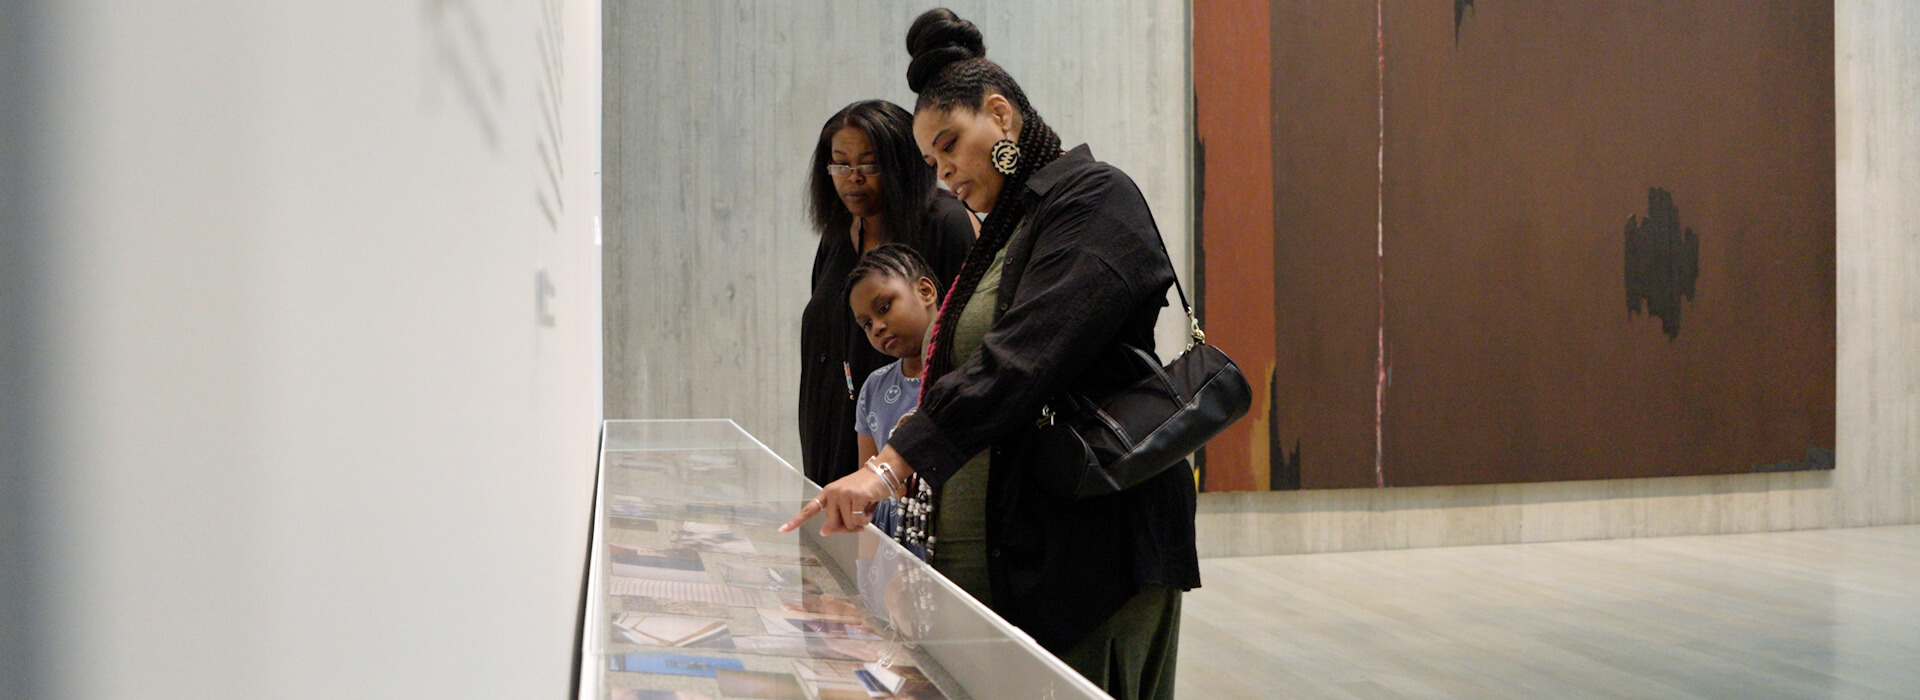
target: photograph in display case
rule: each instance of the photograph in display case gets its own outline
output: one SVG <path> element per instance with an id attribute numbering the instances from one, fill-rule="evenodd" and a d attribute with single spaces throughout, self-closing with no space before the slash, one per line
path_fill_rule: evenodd
<path id="1" fill-rule="evenodd" d="M 735 648 L 726 619 L 680 617 L 626 613 L 614 615 L 613 628 L 627 640 L 636 644 L 657 646 L 726 649 Z"/>
<path id="2" fill-rule="evenodd" d="M 762 504 L 709 503 L 693 502 L 684 504 L 685 513 L 691 518 L 713 516 L 723 521 L 747 530 L 763 532 L 771 530 L 775 531 L 791 515 Z"/>
<path id="3" fill-rule="evenodd" d="M 816 594 L 782 594 L 780 598 L 783 608 L 789 611 L 856 618 L 863 614 L 863 609 L 852 600 L 836 596 Z"/>
<path id="4" fill-rule="evenodd" d="M 674 462 L 671 456 L 660 453 L 650 452 L 623 452 L 619 453 L 609 453 L 606 458 L 607 466 L 618 469 L 660 472 L 670 471 L 674 467 Z"/>
<path id="5" fill-rule="evenodd" d="M 795 672 L 801 683 L 817 698 L 824 700 L 832 699 L 859 700 L 867 698 L 892 698 L 920 700 L 944 700 L 949 696 L 941 691 L 918 668 L 905 664 L 885 665 L 874 662 L 859 663 L 818 660 L 795 660 Z"/>
<path id="6" fill-rule="evenodd" d="M 658 525 L 656 520 L 610 515 L 608 519 L 608 527 L 616 529 L 647 532 L 657 531 Z"/>
<path id="7" fill-rule="evenodd" d="M 717 670 L 744 670 L 745 666 L 741 660 L 734 658 L 657 653 L 627 653 L 610 656 L 609 665 L 611 670 L 632 673 L 644 673 L 706 677 L 711 678 Z"/>
<path id="8" fill-rule="evenodd" d="M 821 567 L 821 561 L 816 557 L 804 554 L 782 555 L 763 551 L 761 554 L 745 557 L 746 561 L 763 564 L 769 564 L 804 567 Z M 763 550 L 768 548 L 762 547 Z"/>
<path id="9" fill-rule="evenodd" d="M 671 517 L 675 514 L 671 507 L 650 503 L 638 497 L 614 495 L 609 507 L 609 515 L 625 518 L 641 519 L 651 521 Z M 655 523 L 652 529 L 657 529 L 658 525 Z"/>
<path id="10" fill-rule="evenodd" d="M 866 662 L 875 661 L 883 657 L 882 649 L 875 642 L 838 638 L 782 636 L 767 635 L 763 636 L 738 636 L 732 638 L 736 651 L 755 655 Z"/>
<path id="11" fill-rule="evenodd" d="M 621 688 L 615 688 L 610 691 L 608 700 L 717 700 L 713 695 L 688 691 Z"/>
<path id="12" fill-rule="evenodd" d="M 740 555 L 753 555 L 757 553 L 752 543 L 736 534 L 730 525 L 682 521 L 672 533 L 670 541 L 673 547 L 720 553 Z"/>
<path id="13" fill-rule="evenodd" d="M 722 604 L 666 597 L 621 595 L 613 597 L 621 611 L 637 613 L 655 613 L 701 617 L 726 618 L 732 615 L 730 607 Z"/>
<path id="14" fill-rule="evenodd" d="M 819 582 L 825 574 L 804 575 L 802 567 L 773 566 L 762 564 L 728 564 L 723 567 L 723 578 L 729 585 L 762 590 L 819 595 L 823 592 Z"/>
<path id="15" fill-rule="evenodd" d="M 884 638 L 870 626 L 856 618 L 761 609 L 759 615 L 768 633 L 774 635 L 832 637 L 862 640 L 879 640 Z"/>
<path id="16" fill-rule="evenodd" d="M 715 672 L 720 694 L 729 698 L 748 698 L 770 700 L 809 700 L 808 696 L 794 676 L 787 673 L 724 670 Z"/>
<path id="17" fill-rule="evenodd" d="M 777 530 L 776 525 L 763 531 L 761 538 L 755 538 L 755 544 L 760 556 L 773 557 L 777 559 L 799 561 L 813 556 L 795 543 L 790 536 L 782 536 Z M 814 557 L 813 562 L 818 563 L 818 559 Z"/>
<path id="18" fill-rule="evenodd" d="M 658 550 L 609 544 L 608 569 L 612 575 L 636 578 L 674 581 L 705 582 L 709 580 L 706 568 L 696 553 L 689 550 Z"/>
<path id="19" fill-rule="evenodd" d="M 794 665 L 796 674 L 813 696 L 822 700 L 836 700 L 842 698 L 849 700 L 863 700 L 868 697 L 868 688 L 857 675 L 863 670 L 860 663 L 817 660 L 795 660 Z"/>
<path id="20" fill-rule="evenodd" d="M 761 598 L 753 591 L 720 584 L 660 580 L 610 576 L 608 582 L 609 593 L 618 596 L 638 596 L 674 599 L 731 606 L 757 606 Z"/>
<path id="21" fill-rule="evenodd" d="M 777 532 L 787 515 L 769 504 L 691 502 L 672 498 L 688 490 L 705 492 L 705 484 L 675 484 L 683 490 L 656 497 L 631 494 L 610 496 L 605 506 L 609 528 L 600 556 L 607 610 L 605 697 L 637 700 L 657 698 L 794 698 L 814 700 L 837 698 L 942 698 L 964 696 L 940 691 L 932 659 L 873 613 L 857 583 L 826 564 L 827 558 L 801 535 Z M 726 479 L 742 463 L 731 455 L 704 458 L 671 452 L 649 452 L 624 458 L 627 470 L 660 470 L 652 478 Z M 899 588 L 901 561 L 890 560 L 888 586 Z"/>

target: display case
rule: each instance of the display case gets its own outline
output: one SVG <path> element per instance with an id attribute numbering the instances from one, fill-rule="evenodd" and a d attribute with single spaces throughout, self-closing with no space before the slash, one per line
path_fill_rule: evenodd
<path id="1" fill-rule="evenodd" d="M 769 698 L 820 700 L 887 698 L 1105 698 L 1104 692 L 870 525 L 861 533 L 821 537 L 819 516 L 791 534 L 777 529 L 820 489 L 730 420 L 609 421 L 604 424 L 581 664 L 580 697 L 619 700 Z"/>

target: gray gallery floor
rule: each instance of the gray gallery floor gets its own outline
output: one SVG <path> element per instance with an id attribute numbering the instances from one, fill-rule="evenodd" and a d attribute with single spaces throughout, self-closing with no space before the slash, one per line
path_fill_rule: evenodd
<path id="1" fill-rule="evenodd" d="M 1920 698 L 1920 526 L 1223 559 L 1203 561 L 1204 588 L 1186 596 L 1178 668 L 1180 698 L 1244 697 L 1398 698 L 1403 697 Z"/>

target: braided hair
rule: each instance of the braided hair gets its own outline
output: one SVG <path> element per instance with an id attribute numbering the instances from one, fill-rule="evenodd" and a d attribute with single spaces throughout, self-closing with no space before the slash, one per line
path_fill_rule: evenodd
<path id="1" fill-rule="evenodd" d="M 952 369 L 961 358 L 952 357 L 951 349 L 960 311 L 968 305 L 980 281 L 998 253 L 1013 236 L 1029 204 L 1023 193 L 1028 177 L 1061 155 L 1061 140 L 1032 107 L 1020 86 L 1004 69 L 986 58 L 983 38 L 975 25 L 943 7 L 924 12 L 909 28 L 906 47 L 912 58 L 907 74 L 909 85 L 918 95 L 915 111 L 965 109 L 977 111 L 988 94 L 1000 94 L 1010 101 L 1021 115 L 1022 126 L 1018 142 L 1020 157 L 1013 174 L 1005 178 L 993 206 L 941 306 L 929 340 L 927 369 L 922 385 L 923 395 L 938 379 Z"/>
<path id="2" fill-rule="evenodd" d="M 843 300 L 849 300 L 856 284 L 870 277 L 889 276 L 905 280 L 911 285 L 923 277 L 933 282 L 937 299 L 941 288 L 938 275 L 919 253 L 909 246 L 896 243 L 889 243 L 875 248 L 863 254 L 847 278 L 843 292 Z"/>
<path id="3" fill-rule="evenodd" d="M 1004 69 L 987 59 L 982 36 L 976 26 L 944 8 L 936 8 L 920 15 L 908 30 L 906 43 L 911 59 L 907 75 L 910 88 L 918 95 L 915 112 L 965 110 L 977 113 L 988 94 L 1000 94 L 1016 108 L 1023 122 L 1017 144 L 1020 156 L 1012 174 L 1005 177 L 992 208 L 942 303 L 929 334 L 921 387 L 922 396 L 957 364 L 951 350 L 961 311 L 967 307 L 992 261 L 1013 236 L 1031 202 L 1022 194 L 1031 175 L 1060 156 L 1060 139 L 1032 107 L 1020 86 Z M 909 478 L 908 493 L 900 503 L 901 517 L 895 538 L 929 562 L 934 562 L 939 498 L 929 483 L 915 475 Z"/>

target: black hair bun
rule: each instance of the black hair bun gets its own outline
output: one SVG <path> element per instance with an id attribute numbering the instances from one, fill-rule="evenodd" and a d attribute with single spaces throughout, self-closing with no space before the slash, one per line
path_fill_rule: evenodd
<path id="1" fill-rule="evenodd" d="M 948 8 L 935 8 L 920 15 L 909 28 L 906 41 L 908 52 L 912 58 L 907 73 L 909 88 L 917 94 L 945 67 L 955 62 L 985 56 L 986 51 L 981 33 L 973 23 L 959 17 Z"/>

